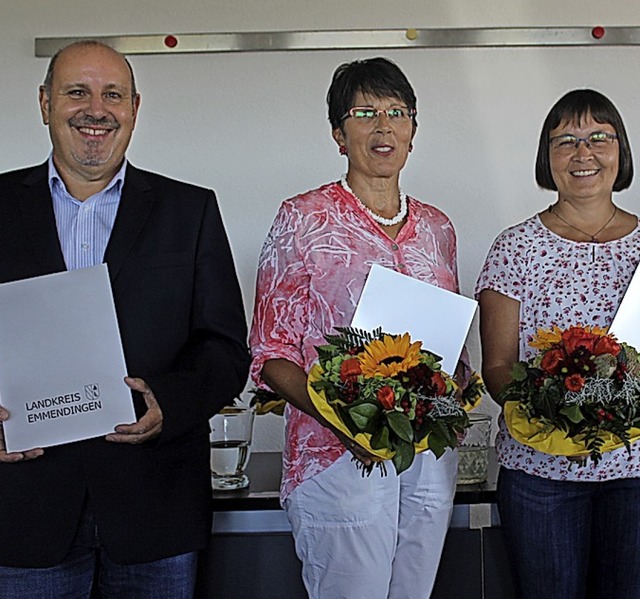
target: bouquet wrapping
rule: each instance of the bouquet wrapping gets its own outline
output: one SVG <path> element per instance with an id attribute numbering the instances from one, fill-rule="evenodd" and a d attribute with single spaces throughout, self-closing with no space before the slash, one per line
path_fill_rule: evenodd
<path id="1" fill-rule="evenodd" d="M 501 398 L 505 401 L 504 414 L 507 426 L 514 439 L 539 451 L 555 455 L 589 457 L 595 464 L 601 459 L 602 453 L 624 446 L 630 451 L 630 444 L 640 438 L 640 357 L 634 348 L 618 341 L 603 328 L 585 326 L 573 326 L 563 330 L 557 327 L 539 330 L 529 345 L 540 352 L 532 358 L 515 364 L 512 373 L 512 381 L 501 391 Z"/>
<path id="2" fill-rule="evenodd" d="M 466 411 L 456 396 L 457 386 L 453 379 L 440 369 L 440 357 L 422 348 L 421 341 L 412 342 L 408 333 L 401 335 L 388 335 L 377 329 L 371 333 L 353 328 L 337 328 L 338 334 L 326 337 L 327 345 L 316 347 L 320 361 L 314 365 L 308 376 L 308 390 L 313 403 L 326 420 L 373 455 L 384 471 L 383 460 L 391 460 L 398 474 L 410 467 L 417 452 L 429 450 L 439 458 L 447 447 L 455 448 L 458 436 L 469 426 Z M 479 376 L 473 375 L 465 397 L 469 406 L 476 405 L 484 389 Z"/>

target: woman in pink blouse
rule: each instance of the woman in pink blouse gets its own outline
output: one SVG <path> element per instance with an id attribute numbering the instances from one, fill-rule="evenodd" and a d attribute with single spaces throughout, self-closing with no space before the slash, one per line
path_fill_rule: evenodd
<path id="1" fill-rule="evenodd" d="M 578 325 L 609 326 L 640 259 L 640 230 L 637 217 L 614 205 L 612 193 L 629 187 L 634 172 L 630 147 L 620 114 L 610 101 L 599 92 L 583 89 L 569 92 L 556 103 L 545 120 L 540 137 L 535 176 L 540 187 L 557 192 L 557 199 L 549 208 L 500 234 L 491 248 L 475 289 L 480 301 L 484 380 L 492 396 L 499 400 L 500 389 L 510 380 L 511 369 L 515 361 L 529 359 L 535 351 L 528 345 L 537 329 Z M 640 590 L 640 453 L 634 444 L 630 456 L 624 448 L 604 453 L 602 461 L 579 466 L 568 458 L 541 453 L 512 439 L 501 417 L 496 446 L 501 467 L 498 485 L 499 510 L 521 597 L 538 599 L 639 598 Z"/>
<path id="2" fill-rule="evenodd" d="M 316 411 L 306 391 L 307 373 L 318 356 L 315 350 L 336 327 L 349 326 L 370 267 L 376 263 L 449 290 L 458 291 L 455 232 L 448 218 L 441 211 L 405 195 L 399 187 L 399 175 L 410 153 L 416 129 L 416 99 L 410 83 L 396 65 L 382 57 L 340 65 L 334 74 L 327 99 L 334 140 L 349 163 L 347 173 L 342 179 L 284 201 L 265 241 L 259 261 L 256 301 L 251 336 L 253 379 L 258 385 L 269 388 L 288 400 L 281 497 L 293 530 L 297 552 L 303 563 L 303 578 L 310 597 L 320 599 L 350 598 L 426 598 L 430 595 L 450 517 L 456 480 L 457 453 L 449 450 L 437 462 L 431 453 L 419 454 L 410 469 L 398 477 L 391 467 L 384 478 L 377 469 L 369 476 L 363 476 L 354 459 L 369 465 L 372 456 L 331 427 Z M 402 310 L 402 297 L 398 297 L 397 309 Z"/>

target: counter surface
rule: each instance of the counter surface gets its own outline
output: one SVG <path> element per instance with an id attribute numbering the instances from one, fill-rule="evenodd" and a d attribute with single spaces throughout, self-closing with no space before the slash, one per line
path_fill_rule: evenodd
<path id="1" fill-rule="evenodd" d="M 246 473 L 251 483 L 248 488 L 240 491 L 213 491 L 214 511 L 280 510 L 279 489 L 281 477 L 281 453 L 277 452 L 252 453 Z M 498 468 L 494 449 L 490 448 L 488 479 L 484 484 L 458 485 L 454 501 L 456 505 L 496 504 L 496 485 Z"/>

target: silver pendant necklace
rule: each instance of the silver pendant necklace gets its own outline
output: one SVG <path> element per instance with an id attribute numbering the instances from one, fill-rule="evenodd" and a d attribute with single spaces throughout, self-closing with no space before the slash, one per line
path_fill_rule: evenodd
<path id="1" fill-rule="evenodd" d="M 408 210 L 407 198 L 405 193 L 399 188 L 399 198 L 400 204 L 398 213 L 393 218 L 389 219 L 379 215 L 372 211 L 352 190 L 349 186 L 346 179 L 346 173 L 340 178 L 340 183 L 344 190 L 351 194 L 355 198 L 358 200 L 368 214 L 378 223 L 384 226 L 392 226 L 398 224 L 407 216 Z"/>
<path id="2" fill-rule="evenodd" d="M 611 223 L 616 215 L 618 210 L 617 206 L 614 206 L 614 210 L 612 214 L 609 218 L 596 232 L 592 234 L 585 231 L 574 225 L 569 222 L 558 213 L 553 205 L 550 205 L 548 211 L 550 212 L 566 225 L 573 229 L 590 238 L 590 242 L 595 243 L 601 243 L 597 238 L 600 233 Z"/>

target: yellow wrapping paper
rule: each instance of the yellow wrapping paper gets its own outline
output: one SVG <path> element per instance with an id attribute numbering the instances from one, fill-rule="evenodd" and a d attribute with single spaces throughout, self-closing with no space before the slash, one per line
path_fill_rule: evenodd
<path id="1" fill-rule="evenodd" d="M 588 456 L 585 443 L 568 437 L 565 432 L 557 429 L 544 430 L 544 426 L 536 418 L 529 421 L 519 402 L 515 401 L 507 401 L 504 406 L 504 415 L 509 432 L 515 440 L 538 451 L 553 455 L 574 456 Z M 601 435 L 604 441 L 601 452 L 612 451 L 625 445 L 618 437 L 605 430 Z M 629 432 L 631 444 L 640 438 L 640 428 L 630 428 Z"/>
<path id="2" fill-rule="evenodd" d="M 309 373 L 308 377 L 307 386 L 308 392 L 316 408 L 325 419 L 342 432 L 380 460 L 388 460 L 394 457 L 395 452 L 388 449 L 373 449 L 370 444 L 371 434 L 367 433 L 359 433 L 354 437 L 328 402 L 324 392 L 316 392 L 310 384 L 320 380 L 323 373 L 322 367 L 318 364 L 314 364 Z M 417 454 L 428 449 L 428 434 L 421 442 L 415 445 L 415 450 Z"/>

